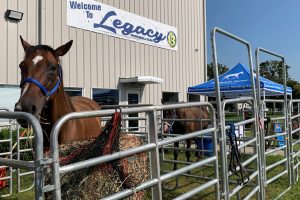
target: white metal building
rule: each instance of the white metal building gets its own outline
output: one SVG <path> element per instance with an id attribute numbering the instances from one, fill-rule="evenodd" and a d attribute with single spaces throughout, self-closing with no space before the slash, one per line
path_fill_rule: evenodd
<path id="1" fill-rule="evenodd" d="M 31 44 L 46 44 L 55 48 L 73 39 L 74 43 L 70 51 L 62 59 L 62 63 L 64 79 L 64 84 L 73 95 L 81 95 L 92 98 L 104 104 L 125 104 L 129 103 L 158 104 L 162 98 L 168 101 L 188 101 L 187 87 L 204 82 L 206 75 L 206 70 L 205 0 L 103 0 L 99 2 L 119 9 L 154 21 L 177 28 L 176 40 L 178 44 L 177 51 L 163 48 L 88 30 L 72 27 L 67 24 L 67 8 L 71 0 L 1 0 L 0 7 L 1 18 L 0 19 L 0 106 L 14 105 L 19 94 L 20 73 L 18 66 L 24 54 L 19 38 L 19 34 Z M 24 17 L 19 21 L 11 20 L 4 16 L 7 10 L 12 10 L 22 12 Z M 73 0 L 79 4 L 92 2 L 92 0 Z"/>

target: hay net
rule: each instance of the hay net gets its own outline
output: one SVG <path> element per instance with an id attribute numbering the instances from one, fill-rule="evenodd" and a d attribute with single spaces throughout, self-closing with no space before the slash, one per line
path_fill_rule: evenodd
<path id="1" fill-rule="evenodd" d="M 60 164 L 63 165 L 69 164 L 97 157 L 104 155 L 111 154 L 114 148 L 114 151 L 118 151 L 118 145 L 117 145 L 121 131 L 121 113 L 117 112 L 115 112 L 110 120 L 106 122 L 105 126 L 103 129 L 101 134 L 93 141 L 82 146 L 78 148 L 75 148 L 71 154 L 63 156 L 60 160 Z M 69 147 L 64 147 L 65 150 Z"/>
<path id="2" fill-rule="evenodd" d="M 61 187 L 62 199 L 98 199 L 110 195 L 128 188 L 133 188 L 149 179 L 149 165 L 147 153 L 139 153 L 107 163 L 83 169 L 70 173 L 65 174 L 61 176 Z M 142 139 L 130 134 L 121 133 L 121 112 L 115 112 L 110 120 L 106 122 L 105 126 L 101 134 L 95 140 L 76 141 L 61 146 L 60 153 L 61 155 L 60 164 L 65 165 L 78 162 L 124 150 L 143 145 Z M 138 192 L 128 199 L 141 199 L 144 194 L 143 192 Z M 52 194 L 46 194 L 46 199 L 52 199 Z M 50 181 L 50 177 L 48 177 L 48 181 Z"/>

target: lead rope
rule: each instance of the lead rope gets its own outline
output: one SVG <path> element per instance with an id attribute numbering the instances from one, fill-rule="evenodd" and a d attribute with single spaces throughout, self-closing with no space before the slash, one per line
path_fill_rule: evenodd
<path id="1" fill-rule="evenodd" d="M 242 165 L 241 156 L 239 152 L 238 147 L 237 138 L 235 134 L 235 126 L 233 123 L 229 123 L 230 129 L 226 131 L 227 136 L 229 137 L 231 149 L 230 147 L 230 160 L 228 168 L 231 172 L 239 177 L 238 182 L 239 185 L 245 185 L 249 180 L 249 176 L 248 172 L 244 166 Z M 240 174 L 239 174 L 237 169 L 238 165 L 240 169 L 239 170 Z"/>
<path id="2" fill-rule="evenodd" d="M 269 126 L 270 121 L 271 123 L 271 118 L 269 117 L 265 118 L 267 119 L 265 125 L 265 136 L 268 136 L 269 132 L 268 134 Z M 265 150 L 267 150 L 270 146 L 272 142 L 268 139 L 265 141 Z"/>

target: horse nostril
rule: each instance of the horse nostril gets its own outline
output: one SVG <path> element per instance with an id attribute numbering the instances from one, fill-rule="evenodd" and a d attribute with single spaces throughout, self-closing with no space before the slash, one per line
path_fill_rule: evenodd
<path id="1" fill-rule="evenodd" d="M 20 103 L 16 103 L 18 104 L 15 104 L 15 106 L 14 110 L 18 112 L 18 111 L 22 111 L 22 107 Z"/>
<path id="2" fill-rule="evenodd" d="M 34 114 L 36 111 L 36 107 L 35 105 L 21 106 L 20 102 L 19 104 L 18 102 L 16 105 L 15 103 L 15 107 L 14 110 L 18 112 L 25 112 Z"/>

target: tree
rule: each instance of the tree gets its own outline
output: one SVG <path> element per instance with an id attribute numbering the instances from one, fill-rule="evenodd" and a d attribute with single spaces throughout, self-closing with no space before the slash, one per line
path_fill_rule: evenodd
<path id="1" fill-rule="evenodd" d="M 287 81 L 287 86 L 291 87 L 293 91 L 292 92 L 293 99 L 300 99 L 300 83 L 294 80 L 291 79 Z"/>
<path id="2" fill-rule="evenodd" d="M 213 63 L 209 63 L 211 64 L 207 64 L 207 79 L 209 80 L 214 78 Z M 218 63 L 219 75 L 223 74 L 224 73 L 228 70 L 230 69 L 225 65 Z"/>
<path id="3" fill-rule="evenodd" d="M 281 84 L 283 84 L 283 76 L 282 61 L 278 61 L 270 60 L 271 61 L 266 61 L 260 64 L 260 75 L 268 79 L 278 83 Z M 287 81 L 291 79 L 290 78 L 288 74 L 288 69 L 291 67 L 285 64 L 286 69 Z"/>
<path id="4" fill-rule="evenodd" d="M 270 60 L 272 61 L 267 61 L 260 64 L 260 75 L 268 79 L 278 83 L 283 84 L 283 77 L 282 62 L 280 61 L 274 61 Z M 293 99 L 297 99 L 300 98 L 300 84 L 298 81 L 294 80 L 289 77 L 288 71 L 290 68 L 290 66 L 286 65 L 285 65 L 287 72 L 286 70 L 287 76 L 287 86 L 291 87 L 293 91 L 292 93 L 293 97 Z"/>

